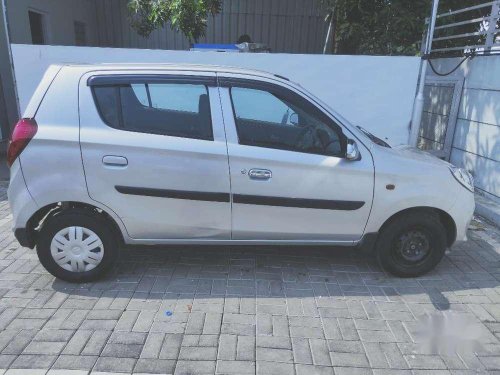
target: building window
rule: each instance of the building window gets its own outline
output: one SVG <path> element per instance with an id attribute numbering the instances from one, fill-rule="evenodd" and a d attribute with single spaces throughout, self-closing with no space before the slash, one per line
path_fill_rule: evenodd
<path id="1" fill-rule="evenodd" d="M 29 10 L 28 13 L 31 33 L 32 43 L 38 45 L 46 44 L 46 39 L 44 23 L 44 15 L 35 11 Z"/>
<path id="2" fill-rule="evenodd" d="M 85 23 L 76 21 L 74 23 L 75 43 L 76 46 L 83 46 L 87 45 L 86 28 L 86 27 Z"/>

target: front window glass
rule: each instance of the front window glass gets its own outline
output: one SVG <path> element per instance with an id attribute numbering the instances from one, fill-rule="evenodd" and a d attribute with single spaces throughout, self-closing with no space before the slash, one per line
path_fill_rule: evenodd
<path id="1" fill-rule="evenodd" d="M 286 98 L 272 92 L 258 89 L 237 87 L 232 87 L 231 93 L 239 139 L 241 144 L 309 153 L 313 153 L 331 156 L 342 156 L 342 135 L 340 130 L 327 122 L 331 121 L 297 100 Z"/>

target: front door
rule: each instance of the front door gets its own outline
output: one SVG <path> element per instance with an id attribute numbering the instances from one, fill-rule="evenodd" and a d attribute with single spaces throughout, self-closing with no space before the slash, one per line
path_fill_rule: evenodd
<path id="1" fill-rule="evenodd" d="M 233 240 L 316 241 L 351 243 L 362 237 L 371 207 L 373 194 L 374 171 L 371 153 L 359 142 L 362 156 L 360 160 L 350 162 L 344 158 L 348 133 L 329 116 L 296 91 L 277 84 L 219 77 L 221 97 L 228 146 L 232 192 L 232 236 Z"/>
<path id="2" fill-rule="evenodd" d="M 230 186 L 226 145 L 215 75 L 209 73 L 193 76 L 185 72 L 146 72 L 142 74 L 118 72 L 97 72 L 83 78 L 80 89 L 81 149 L 89 195 L 95 200 L 107 206 L 120 216 L 131 239 L 144 240 L 174 240 L 179 239 L 202 240 L 226 240 L 230 238 L 231 209 L 230 204 Z"/>

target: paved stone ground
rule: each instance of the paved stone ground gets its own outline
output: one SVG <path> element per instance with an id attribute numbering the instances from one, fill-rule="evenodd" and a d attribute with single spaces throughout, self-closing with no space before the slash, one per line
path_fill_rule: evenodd
<path id="1" fill-rule="evenodd" d="M 479 224 L 469 233 L 470 241 L 454 248 L 434 273 L 418 279 L 396 279 L 382 272 L 374 262 L 351 250 L 341 249 L 276 247 L 183 247 L 124 249 L 119 263 L 106 280 L 90 284 L 74 285 L 56 280 L 41 267 L 34 251 L 19 246 L 11 232 L 11 218 L 3 185 L 0 189 L 0 374 L 86 374 L 91 373 L 260 374 L 437 374 L 500 373 L 500 233 L 486 224 Z"/>

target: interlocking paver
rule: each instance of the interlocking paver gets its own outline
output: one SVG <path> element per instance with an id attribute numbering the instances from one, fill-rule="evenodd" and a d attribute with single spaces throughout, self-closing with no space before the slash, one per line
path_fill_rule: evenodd
<path id="1" fill-rule="evenodd" d="M 266 362 L 262 361 L 256 363 L 257 375 L 289 375 L 294 374 L 294 365 L 289 363 Z"/>
<path id="2" fill-rule="evenodd" d="M 480 230 L 469 231 L 470 242 L 455 246 L 436 270 L 421 278 L 399 279 L 387 275 L 369 258 L 348 249 L 247 247 L 173 247 L 166 249 L 124 248 L 117 267 L 104 279 L 93 283 L 77 285 L 56 280 L 41 267 L 34 252 L 19 246 L 10 231 L 11 218 L 5 198 L 5 185 L 0 184 L 0 374 L 6 369 L 59 374 L 101 373 L 248 374 L 355 374 L 494 373 L 500 370 L 500 232 L 487 224 L 479 223 Z M 468 331 L 475 335 L 474 349 L 457 347 L 442 351 L 423 345 L 428 334 L 422 317 L 448 317 L 458 313 L 469 318 L 450 340 L 460 342 Z M 439 324 L 432 329 L 442 330 Z"/>
<path id="3" fill-rule="evenodd" d="M 66 344 L 66 342 L 49 342 L 37 341 L 33 341 L 24 349 L 23 354 L 27 354 L 50 355 L 59 355 Z"/>
<path id="4" fill-rule="evenodd" d="M 215 374 L 216 361 L 189 361 L 179 360 L 176 365 L 174 375 L 182 375 L 203 374 Z"/>
<path id="5" fill-rule="evenodd" d="M 292 344 L 294 363 L 309 364 L 313 364 L 313 359 L 310 344 L 308 339 L 302 338 L 292 338 L 291 340 Z"/>
<path id="6" fill-rule="evenodd" d="M 233 374 L 237 375 L 254 374 L 256 373 L 255 362 L 247 361 L 225 361 L 221 360 L 217 361 L 216 374 Z"/>
<path id="7" fill-rule="evenodd" d="M 66 355 L 75 355 L 73 356 L 79 355 L 85 346 L 92 335 L 92 331 L 79 330 L 75 332 L 75 333 L 68 342 L 62 353 Z"/>
<path id="8" fill-rule="evenodd" d="M 143 345 L 131 344 L 118 344 L 108 343 L 104 348 L 100 355 L 103 357 L 127 358 L 139 358 L 143 348 Z"/>
<path id="9" fill-rule="evenodd" d="M 408 362 L 410 367 L 415 369 L 436 370 L 442 369 L 446 369 L 446 365 L 442 358 L 437 355 L 407 355 L 405 357 Z"/>
<path id="10" fill-rule="evenodd" d="M 36 335 L 37 331 L 35 330 L 23 330 L 21 331 L 15 331 L 18 332 L 12 339 L 6 347 L 2 350 L 2 354 L 14 354 L 18 355 L 22 353 L 22 352 L 30 343 Z"/>
<path id="11" fill-rule="evenodd" d="M 336 367 L 369 367 L 369 363 L 367 359 L 365 354 L 359 353 L 351 353 L 331 352 L 330 357 L 332 365 Z"/>
<path id="12" fill-rule="evenodd" d="M 312 355 L 313 359 L 313 364 L 323 366 L 330 366 L 331 364 L 328 348 L 326 341 L 321 339 L 310 339 L 309 341 Z"/>
<path id="13" fill-rule="evenodd" d="M 108 341 L 109 343 L 118 344 L 131 344 L 140 345 L 144 344 L 145 341 L 147 336 L 145 333 L 129 332 L 114 332 L 110 337 Z"/>
<path id="14" fill-rule="evenodd" d="M 173 374 L 175 370 L 176 360 L 148 359 L 139 359 L 136 363 L 134 370 L 134 373 L 145 374 Z"/>
<path id="15" fill-rule="evenodd" d="M 178 358 L 181 347 L 182 339 L 182 334 L 166 334 L 163 341 L 162 346 L 160 350 L 159 357 L 161 359 L 174 359 L 174 360 Z"/>
<path id="16" fill-rule="evenodd" d="M 286 337 L 268 336 L 257 336 L 257 347 L 269 348 L 286 349 L 291 349 L 292 347 L 290 338 Z"/>
<path id="17" fill-rule="evenodd" d="M 68 342 L 75 332 L 76 331 L 70 330 L 60 330 L 46 329 L 42 329 L 34 336 L 34 341 L 51 342 Z"/>
<path id="18" fill-rule="evenodd" d="M 23 354 L 18 356 L 10 366 L 10 368 L 15 369 L 49 369 L 56 360 L 57 356 L 51 355 L 39 355 Z"/>
<path id="19" fill-rule="evenodd" d="M 17 357 L 16 355 L 12 355 L 0 354 L 0 369 L 6 369 L 10 367 L 10 366 Z"/>
<path id="20" fill-rule="evenodd" d="M 128 358 L 101 357 L 100 356 L 95 365 L 94 370 L 102 372 L 126 372 L 131 373 L 137 361 L 136 359 Z"/>
<path id="21" fill-rule="evenodd" d="M 94 366 L 98 358 L 97 356 L 90 356 L 68 355 L 62 355 L 57 358 L 52 368 L 54 369 L 71 370 L 85 370 L 90 371 Z"/>
<path id="22" fill-rule="evenodd" d="M 88 341 L 86 342 L 85 346 L 81 352 L 82 355 L 100 355 L 102 350 L 106 344 L 108 339 L 112 332 L 106 331 L 94 331 Z"/>
<path id="23" fill-rule="evenodd" d="M 159 358 L 159 356 L 163 343 L 166 334 L 160 333 L 149 333 L 144 346 L 142 352 L 140 356 L 141 358 L 150 359 L 155 359 Z"/>

